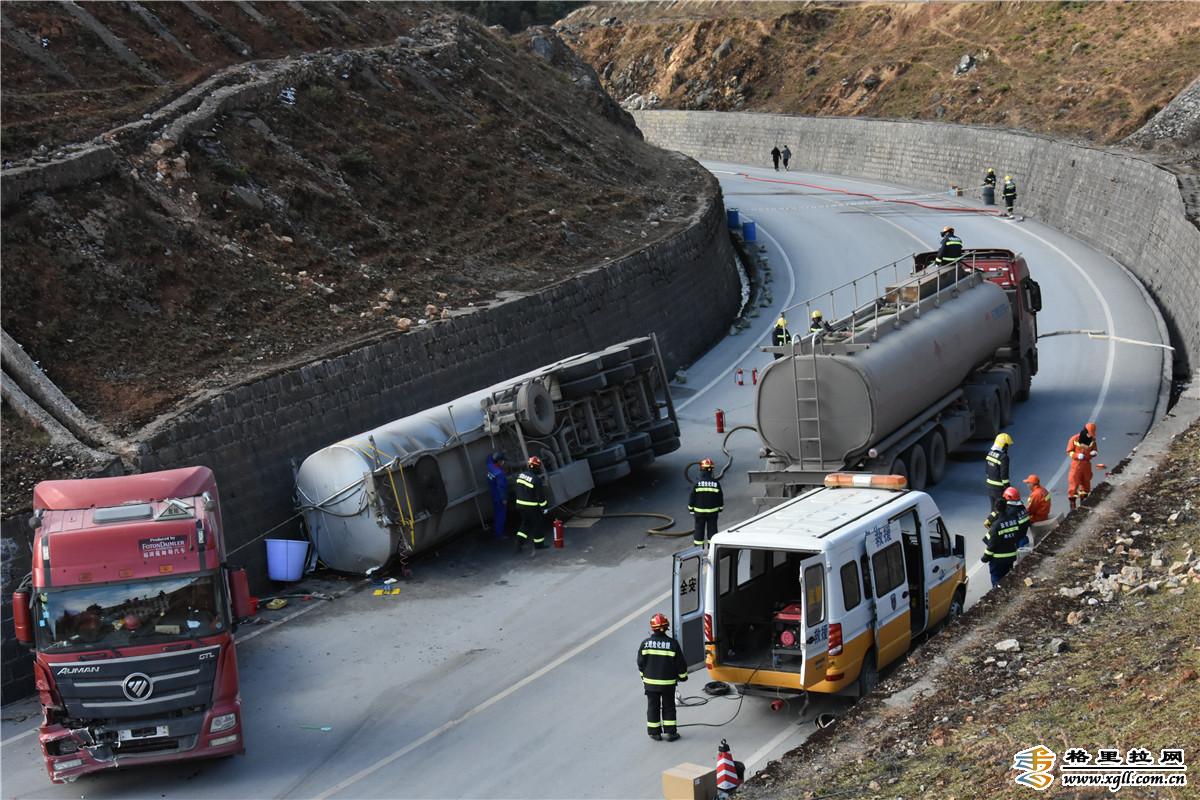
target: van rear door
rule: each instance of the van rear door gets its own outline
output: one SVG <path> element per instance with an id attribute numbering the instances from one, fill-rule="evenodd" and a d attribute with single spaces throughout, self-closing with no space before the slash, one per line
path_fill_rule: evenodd
<path id="1" fill-rule="evenodd" d="M 801 561 L 799 569 L 802 588 L 802 608 L 804 631 L 803 663 L 801 679 L 803 687 L 808 688 L 824 680 L 826 673 L 828 650 L 828 620 L 827 599 L 824 557 L 819 555 Z"/>
<path id="2" fill-rule="evenodd" d="M 673 555 L 672 630 L 681 646 L 688 665 L 689 671 L 703 665 L 705 659 L 704 602 L 707 567 L 706 548 L 702 546 L 695 546 L 679 552 Z"/>
<path id="3" fill-rule="evenodd" d="M 876 665 L 880 668 L 907 652 L 911 639 L 909 591 L 899 521 L 892 520 L 879 523 L 865 532 L 865 546 L 875 598 L 875 611 L 874 632 L 876 647 Z"/>

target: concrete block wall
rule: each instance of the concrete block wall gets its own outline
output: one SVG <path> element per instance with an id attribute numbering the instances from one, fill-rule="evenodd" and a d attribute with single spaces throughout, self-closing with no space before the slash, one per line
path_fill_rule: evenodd
<path id="1" fill-rule="evenodd" d="M 191 408 L 141 444 L 139 464 L 142 471 L 203 464 L 214 469 L 218 482 L 232 562 L 245 565 L 260 586 L 265 579 L 265 546 L 255 538 L 292 515 L 293 464 L 332 442 L 562 358 L 653 332 L 658 335 L 668 371 L 689 363 L 724 335 L 737 311 L 740 293 L 719 185 L 710 175 L 696 214 L 688 228 L 610 263 L 531 294 L 410 332 L 389 336 L 336 357 L 298 367 L 228 391 Z M 299 537 L 300 523 L 295 519 L 271 535 L 280 538 Z"/>
<path id="2" fill-rule="evenodd" d="M 1115 258 L 1135 274 L 1159 304 L 1176 346 L 1176 373 L 1188 374 L 1200 366 L 1200 228 L 1187 220 L 1177 180 L 1173 174 L 1130 151 L 1096 148 L 1023 132 L 926 122 L 693 111 L 638 111 L 633 113 L 648 142 L 702 159 L 768 165 L 773 144 L 788 144 L 793 152 L 793 163 L 801 170 L 867 178 L 936 190 L 978 186 L 988 165 L 996 168 L 998 175 L 1013 174 L 1018 186 L 1017 210 L 1087 242 Z"/>

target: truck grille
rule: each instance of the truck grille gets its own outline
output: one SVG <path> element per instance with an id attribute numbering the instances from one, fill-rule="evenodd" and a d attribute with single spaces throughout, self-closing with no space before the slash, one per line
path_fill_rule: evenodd
<path id="1" fill-rule="evenodd" d="M 132 719 L 166 714 L 187 707 L 206 704 L 210 701 L 220 646 L 213 646 L 168 653 L 82 662 L 56 663 L 51 668 L 68 715 L 77 719 Z"/>

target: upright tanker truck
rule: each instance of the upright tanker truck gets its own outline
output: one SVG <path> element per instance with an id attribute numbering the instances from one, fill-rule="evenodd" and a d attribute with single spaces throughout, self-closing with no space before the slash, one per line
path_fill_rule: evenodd
<path id="1" fill-rule="evenodd" d="M 798 337 L 788 346 L 763 348 L 780 356 L 760 376 L 756 399 L 757 424 L 767 468 L 750 472 L 751 482 L 764 484 L 765 496 L 756 499 L 762 505 L 772 505 L 806 487 L 822 485 L 828 473 L 847 471 L 905 475 L 910 488 L 920 490 L 943 479 L 948 454 L 972 439 L 990 439 L 1011 422 L 1014 401 L 1027 399 L 1038 366 L 1036 313 L 1041 309 L 1040 290 L 1021 255 L 1002 249 L 967 250 L 959 262 L 937 266 L 935 253 L 915 254 L 912 273 L 903 276 L 898 261 L 803 304 L 806 311 L 822 309 L 829 319 L 829 305 L 839 298 L 850 298 L 851 312 L 835 318 L 827 327 Z"/>
<path id="2" fill-rule="evenodd" d="M 44 716 L 38 735 L 51 781 L 61 783 L 91 772 L 118 767 L 224 756 L 244 752 L 244 740 L 233 631 L 236 618 L 249 614 L 249 591 L 244 571 L 227 567 L 216 483 L 212 472 L 204 466 L 121 477 L 41 482 L 34 489 L 33 571 L 12 596 L 16 639 L 34 647 L 35 685 Z"/>

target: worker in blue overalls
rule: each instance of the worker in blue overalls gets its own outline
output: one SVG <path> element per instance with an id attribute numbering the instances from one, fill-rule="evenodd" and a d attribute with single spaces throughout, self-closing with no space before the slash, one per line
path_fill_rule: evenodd
<path id="1" fill-rule="evenodd" d="M 503 451 L 497 451 L 490 454 L 487 460 L 487 475 L 493 507 L 493 518 L 492 522 L 495 539 L 503 539 L 505 534 L 508 503 L 508 480 L 505 465 L 505 455 Z"/>

